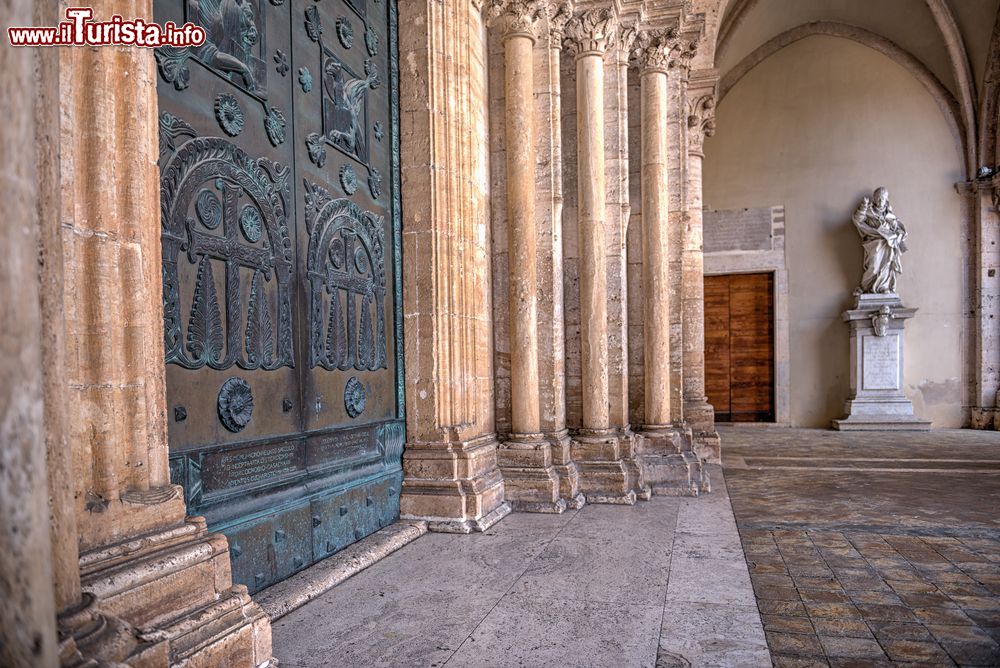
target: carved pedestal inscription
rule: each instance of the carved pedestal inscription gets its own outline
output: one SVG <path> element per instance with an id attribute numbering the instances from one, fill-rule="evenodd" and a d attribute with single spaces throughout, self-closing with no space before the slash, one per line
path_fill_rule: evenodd
<path id="1" fill-rule="evenodd" d="M 206 455 L 203 464 L 203 492 L 209 493 L 283 478 L 302 469 L 304 462 L 304 442 L 286 442 L 263 447 L 255 446 Z"/>
<path id="2" fill-rule="evenodd" d="M 896 390 L 900 388 L 900 337 L 894 333 L 883 337 L 863 334 L 861 367 L 862 377 L 862 389 L 867 390 Z"/>

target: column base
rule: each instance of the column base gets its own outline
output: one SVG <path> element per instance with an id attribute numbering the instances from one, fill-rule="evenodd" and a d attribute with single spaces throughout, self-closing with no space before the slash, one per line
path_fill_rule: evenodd
<path id="1" fill-rule="evenodd" d="M 589 503 L 600 503 L 633 505 L 638 497 L 634 488 L 636 472 L 630 472 L 621 456 L 623 435 L 616 429 L 596 430 L 581 430 L 573 437 L 571 449 L 573 458 L 577 463 L 580 489 Z"/>
<path id="2" fill-rule="evenodd" d="M 499 466 L 504 478 L 505 497 L 513 511 L 524 512 L 563 513 L 567 506 L 566 501 L 560 497 L 559 486 L 559 479 L 552 464 L 551 445 L 540 432 L 536 434 L 510 434 L 507 440 L 501 444 L 498 453 Z"/>
<path id="3" fill-rule="evenodd" d="M 486 530 L 511 512 L 511 508 L 505 499 L 504 480 L 498 465 L 498 442 L 494 433 L 469 440 L 436 442 L 407 442 L 403 457 L 404 477 L 400 502 L 401 519 L 427 521 L 429 530 L 453 533 L 467 533 Z"/>
<path id="4" fill-rule="evenodd" d="M 100 610 L 96 597 L 88 592 L 84 592 L 80 603 L 63 611 L 57 618 L 60 666 L 67 668 L 124 663 L 128 665 L 141 667 L 166 666 L 169 662 L 169 646 L 165 640 L 146 642 L 141 639 L 138 631 L 129 624 Z"/>
<path id="5" fill-rule="evenodd" d="M 721 463 L 721 442 L 715 426 L 715 418 L 714 407 L 708 403 L 707 398 L 701 398 L 696 400 L 687 400 L 684 404 L 684 413 L 685 421 L 690 425 L 693 435 L 693 447 L 700 458 L 709 463 Z"/>
<path id="6" fill-rule="evenodd" d="M 208 533 L 203 517 L 189 517 L 181 524 L 82 554 L 80 560 L 82 589 L 98 603 L 93 605 L 105 619 L 120 619 L 132 631 L 90 635 L 74 641 L 84 657 L 102 657 L 121 652 L 130 632 L 135 643 L 123 661 L 129 665 L 204 667 L 223 665 L 266 665 L 272 660 L 270 621 L 241 585 L 232 585 L 228 542 L 223 534 Z M 80 612 L 74 612 L 67 619 L 80 619 Z M 116 629 L 116 622 L 110 622 L 106 628 Z"/>
<path id="7" fill-rule="evenodd" d="M 637 436 L 637 458 L 642 469 L 645 482 L 650 485 L 653 495 L 678 496 L 697 496 L 702 493 L 710 492 L 710 482 L 703 468 L 703 462 L 693 450 L 691 429 L 685 425 L 646 425 Z"/>
<path id="8" fill-rule="evenodd" d="M 585 505 L 586 499 L 579 489 L 579 471 L 576 463 L 572 458 L 572 440 L 568 434 L 568 430 L 564 429 L 557 432 L 545 434 L 545 438 L 550 442 L 554 469 L 559 480 L 559 490 L 560 498 L 566 502 L 567 509 L 580 509 Z"/>

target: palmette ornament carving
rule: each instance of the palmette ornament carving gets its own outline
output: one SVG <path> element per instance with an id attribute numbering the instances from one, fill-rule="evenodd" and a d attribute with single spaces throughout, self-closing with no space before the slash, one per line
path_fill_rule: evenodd
<path id="1" fill-rule="evenodd" d="M 587 10 L 573 17 L 566 25 L 564 31 L 565 35 L 563 45 L 576 57 L 589 53 L 603 53 L 615 46 L 615 41 L 618 36 L 618 20 L 616 14 L 609 8 Z"/>
<path id="2" fill-rule="evenodd" d="M 669 67 L 671 53 L 675 51 L 680 41 L 679 34 L 676 28 L 661 30 L 644 30 L 638 32 L 631 50 L 632 58 L 641 71 L 659 71 L 666 72 Z"/>
<path id="3" fill-rule="evenodd" d="M 527 36 L 534 40 L 537 35 L 538 22 L 547 14 L 549 3 L 545 0 L 488 0 L 486 7 L 486 14 L 491 26 L 496 26 L 504 37 L 518 35 Z"/>
<path id="4" fill-rule="evenodd" d="M 689 104 L 688 125 L 689 151 L 703 156 L 704 138 L 713 136 L 715 131 L 715 98 L 714 93 L 694 98 Z"/>

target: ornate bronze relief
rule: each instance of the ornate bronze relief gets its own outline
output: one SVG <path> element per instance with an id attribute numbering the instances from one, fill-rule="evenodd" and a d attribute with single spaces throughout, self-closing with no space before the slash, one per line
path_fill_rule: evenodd
<path id="1" fill-rule="evenodd" d="M 252 159 L 241 149 L 219 137 L 198 138 L 189 124 L 167 113 L 161 115 L 161 150 L 173 151 L 162 170 L 161 197 L 164 309 L 166 362 L 193 369 L 206 365 L 219 370 L 236 365 L 244 369 L 273 369 L 294 365 L 291 301 L 292 259 L 287 217 L 289 202 L 288 168 L 265 158 Z M 182 250 L 198 268 L 186 328 L 182 319 L 178 263 Z M 225 319 L 223 323 L 214 270 L 223 271 Z M 277 336 L 273 331 L 271 298 L 276 305 Z M 242 296 L 244 283 L 249 283 L 250 297 L 245 307 Z"/>
<path id="2" fill-rule="evenodd" d="M 307 267 L 310 286 L 310 368 L 373 370 L 387 368 L 385 318 L 384 220 L 381 216 L 365 211 L 348 199 L 335 199 L 322 187 L 305 182 L 305 218 L 309 236 Z"/>

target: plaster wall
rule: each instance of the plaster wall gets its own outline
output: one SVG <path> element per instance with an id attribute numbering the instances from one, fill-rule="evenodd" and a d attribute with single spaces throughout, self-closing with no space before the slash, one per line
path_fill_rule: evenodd
<path id="1" fill-rule="evenodd" d="M 778 203 L 785 205 L 790 327 L 791 425 L 823 428 L 841 414 L 849 391 L 848 331 L 839 314 L 852 303 L 851 293 L 862 273 L 862 249 L 849 217 L 857 203 L 877 185 L 887 185 L 895 211 L 911 232 L 899 289 L 905 305 L 921 309 L 906 328 L 905 389 L 919 415 L 933 420 L 935 427 L 961 427 L 968 417 L 965 402 L 966 373 L 968 220 L 953 184 L 963 179 L 961 150 L 937 104 L 918 81 L 892 60 L 860 44 L 834 37 L 814 36 L 798 41 L 767 59 L 735 85 L 718 107 L 716 136 L 706 141 L 705 207 L 711 209 L 769 206 Z"/>

